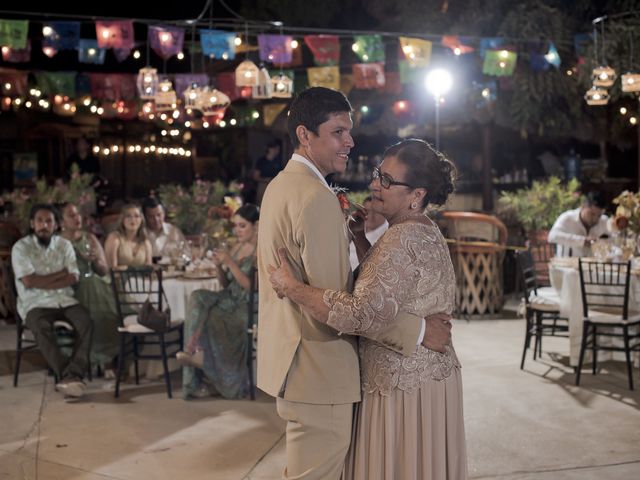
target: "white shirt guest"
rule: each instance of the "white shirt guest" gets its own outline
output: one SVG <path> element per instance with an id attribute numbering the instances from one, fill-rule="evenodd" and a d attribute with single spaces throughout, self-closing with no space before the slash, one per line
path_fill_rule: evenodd
<path id="1" fill-rule="evenodd" d="M 79 273 L 74 250 L 70 241 L 55 234 L 57 229 L 56 210 L 51 205 L 37 204 L 32 207 L 30 214 L 31 233 L 16 242 L 12 249 L 11 258 L 18 296 L 17 307 L 21 319 L 33 333 L 38 347 L 49 366 L 58 377 L 57 390 L 70 397 L 81 397 L 84 393 L 85 386 L 82 380 L 88 368 L 92 333 L 92 321 L 87 310 L 75 300 L 72 286 L 78 281 Z M 63 355 L 54 332 L 54 322 L 65 319 L 74 329 L 74 347 L 70 357 Z"/>
<path id="2" fill-rule="evenodd" d="M 557 256 L 570 257 L 568 256 L 582 257 L 591 255 L 591 244 L 603 235 L 608 235 L 607 223 L 608 217 L 604 214 L 605 204 L 600 194 L 596 192 L 590 192 L 586 197 L 583 205 L 579 208 L 561 213 L 549 232 L 548 242 L 557 244 Z"/>
<path id="3" fill-rule="evenodd" d="M 163 205 L 154 197 L 148 197 L 143 203 L 143 208 L 147 226 L 148 239 L 150 240 L 152 247 L 152 257 L 160 257 L 168 254 L 165 250 L 166 246 L 171 243 L 178 245 L 186 240 L 179 228 L 165 221 L 165 213 Z"/>
<path id="4" fill-rule="evenodd" d="M 363 206 L 367 212 L 367 217 L 365 223 L 365 235 L 372 247 L 388 228 L 389 224 L 381 214 L 374 212 L 369 208 L 371 200 L 371 197 L 367 197 L 363 202 Z M 350 263 L 354 271 L 360 263 L 358 259 L 356 249 L 354 244 L 352 241 L 349 246 L 350 252 Z"/>

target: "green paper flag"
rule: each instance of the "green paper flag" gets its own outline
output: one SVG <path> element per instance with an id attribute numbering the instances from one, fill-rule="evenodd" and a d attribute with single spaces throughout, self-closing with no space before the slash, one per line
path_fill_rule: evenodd
<path id="1" fill-rule="evenodd" d="M 423 82 L 426 77 L 427 69 L 416 65 L 408 60 L 399 60 L 398 62 L 400 82 L 403 84 L 407 84 L 415 82 Z"/>
<path id="2" fill-rule="evenodd" d="M 485 56 L 483 66 L 483 72 L 485 75 L 498 76 L 511 76 L 514 72 L 517 60 L 517 53 L 506 50 L 487 50 Z"/>
<path id="3" fill-rule="evenodd" d="M 10 20 L 0 19 L 0 46 L 7 46 L 16 49 L 25 49 L 27 46 L 28 20 Z"/>
<path id="4" fill-rule="evenodd" d="M 353 50 L 363 63 L 381 62 L 385 62 L 385 49 L 381 35 L 358 35 L 354 37 Z"/>
<path id="5" fill-rule="evenodd" d="M 37 83 L 43 94 L 50 95 L 55 95 L 57 94 L 67 96 L 74 98 L 76 94 L 76 72 L 59 72 L 55 73 L 51 72 L 37 72 L 35 75 Z"/>

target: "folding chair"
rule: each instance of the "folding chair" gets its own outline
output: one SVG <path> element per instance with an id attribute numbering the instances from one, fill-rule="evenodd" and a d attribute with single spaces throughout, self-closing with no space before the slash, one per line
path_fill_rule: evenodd
<path id="1" fill-rule="evenodd" d="M 23 353 L 30 351 L 37 350 L 37 345 L 34 334 L 30 331 L 17 311 L 17 294 L 14 275 L 9 259 L 1 262 L 2 276 L 6 284 L 7 306 L 16 323 L 16 356 L 14 370 L 13 386 L 17 388 L 18 384 L 19 372 Z M 72 325 L 64 319 L 54 321 L 54 329 L 59 347 L 73 349 L 75 342 L 75 331 Z M 58 383 L 57 373 L 53 372 L 54 378 L 54 382 Z M 91 380 L 91 366 L 89 365 L 88 379 Z"/>
<path id="2" fill-rule="evenodd" d="M 583 329 L 578 368 L 576 375 L 576 385 L 580 385 L 581 372 L 583 364 L 585 351 L 590 348 L 592 352 L 592 372 L 595 376 L 597 369 L 597 351 L 625 352 L 629 389 L 634 391 L 631 356 L 631 351 L 640 351 L 640 315 L 629 317 L 629 302 L 631 271 L 631 262 L 616 262 L 586 261 L 579 258 L 580 281 L 584 316 L 583 323 Z M 606 337 L 622 339 L 623 346 L 598 344 L 599 337 Z"/>
<path id="3" fill-rule="evenodd" d="M 258 280 L 257 269 L 253 266 L 250 273 L 251 283 L 249 293 L 248 306 L 247 341 L 247 364 L 249 387 L 250 399 L 255 401 L 256 389 L 254 382 L 254 362 L 256 361 L 257 343 L 257 336 L 258 330 L 257 326 L 258 316 Z"/>
<path id="4" fill-rule="evenodd" d="M 127 355 L 133 355 L 136 385 L 139 385 L 139 360 L 162 360 L 164 376 L 168 397 L 172 399 L 172 391 L 168 366 L 168 357 L 173 356 L 182 349 L 183 341 L 183 327 L 184 319 L 171 319 L 171 325 L 167 332 L 156 332 L 138 323 L 138 312 L 147 299 L 160 311 L 164 311 L 163 301 L 167 301 L 162 287 L 162 270 L 150 267 L 130 268 L 124 271 L 116 270 L 111 271 L 112 286 L 116 302 L 120 323 L 118 330 L 119 338 L 118 369 L 116 376 L 115 398 L 119 397 L 120 385 L 126 361 Z M 149 354 L 142 353 L 142 347 L 150 345 L 160 346 L 160 354 Z M 177 334 L 178 339 L 170 339 Z"/>
<path id="5" fill-rule="evenodd" d="M 520 368 L 523 369 L 527 350 L 530 346 L 531 339 L 534 338 L 533 360 L 537 359 L 537 355 L 541 356 L 542 350 L 542 336 L 561 336 L 568 337 L 568 320 L 560 316 L 559 306 L 557 293 L 550 287 L 538 288 L 534 261 L 530 251 L 520 251 L 516 254 L 523 286 L 526 326 L 525 339 Z"/>

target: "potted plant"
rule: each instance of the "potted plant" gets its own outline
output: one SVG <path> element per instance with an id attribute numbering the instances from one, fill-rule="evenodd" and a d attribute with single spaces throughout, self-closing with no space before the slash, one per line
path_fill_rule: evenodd
<path id="1" fill-rule="evenodd" d="M 538 243 L 546 242 L 549 229 L 551 228 L 558 217 L 565 211 L 576 208 L 581 204 L 581 196 L 578 191 L 580 184 L 575 178 L 566 183 L 562 183 L 558 177 L 553 176 L 545 180 L 534 181 L 531 187 L 517 190 L 512 192 L 501 192 L 498 202 L 498 216 L 514 216 L 525 230 L 529 239 Z"/>

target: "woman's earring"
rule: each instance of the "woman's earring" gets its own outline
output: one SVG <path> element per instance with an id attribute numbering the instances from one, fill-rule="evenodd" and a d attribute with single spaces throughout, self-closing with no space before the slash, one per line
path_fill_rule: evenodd
<path id="1" fill-rule="evenodd" d="M 412 210 L 413 209 L 416 209 L 418 205 L 417 204 L 416 202 L 412 202 L 410 206 Z"/>

